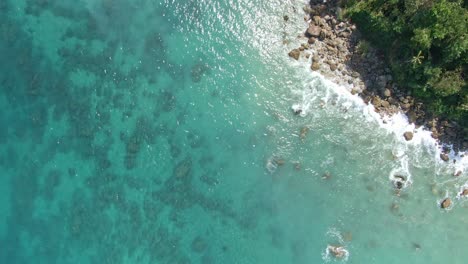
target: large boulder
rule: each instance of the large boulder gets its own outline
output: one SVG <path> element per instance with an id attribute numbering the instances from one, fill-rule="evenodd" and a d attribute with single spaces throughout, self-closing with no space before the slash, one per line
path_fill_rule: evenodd
<path id="1" fill-rule="evenodd" d="M 461 192 L 461 196 L 468 196 L 468 189 L 465 189 Z"/>
<path id="2" fill-rule="evenodd" d="M 296 60 L 298 60 L 300 55 L 300 50 L 298 49 L 295 49 L 291 50 L 288 54 L 288 55 Z"/>
<path id="3" fill-rule="evenodd" d="M 310 25 L 306 32 L 306 35 L 309 37 L 319 37 L 322 30 L 321 27 L 320 27 L 316 25 Z"/>
<path id="4" fill-rule="evenodd" d="M 403 134 L 403 135 L 406 141 L 408 141 L 412 140 L 413 136 L 413 132 L 409 131 L 408 131 Z"/>

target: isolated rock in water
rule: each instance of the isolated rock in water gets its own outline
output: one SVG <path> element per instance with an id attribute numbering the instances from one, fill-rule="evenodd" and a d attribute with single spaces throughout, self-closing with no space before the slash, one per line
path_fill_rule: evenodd
<path id="1" fill-rule="evenodd" d="M 441 153 L 440 156 L 440 158 L 444 161 L 449 161 L 449 156 L 445 153 Z"/>
<path id="2" fill-rule="evenodd" d="M 461 196 L 468 196 L 468 189 L 465 189 L 461 192 Z"/>
<path id="3" fill-rule="evenodd" d="M 412 140 L 413 136 L 413 132 L 408 131 L 403 134 L 403 135 L 406 141 L 408 141 Z"/>
<path id="4" fill-rule="evenodd" d="M 336 258 L 340 259 L 346 257 L 346 256 L 348 253 L 346 249 L 342 246 L 336 246 L 328 245 L 327 248 L 328 252 L 329 252 Z"/>
<path id="5" fill-rule="evenodd" d="M 298 49 L 295 49 L 291 50 L 288 54 L 288 55 L 296 60 L 298 60 L 300 55 L 300 50 Z"/>
<path id="6" fill-rule="evenodd" d="M 455 172 L 454 175 L 455 176 L 457 177 L 461 175 L 463 173 L 461 172 L 463 171 L 459 170 Z"/>
<path id="7" fill-rule="evenodd" d="M 300 115 L 303 111 L 301 106 L 299 105 L 294 105 L 293 104 L 292 109 L 295 115 Z"/>
<path id="8" fill-rule="evenodd" d="M 395 177 L 394 184 L 397 189 L 402 189 L 404 187 L 404 183 L 406 180 L 407 179 L 403 176 L 397 175 L 395 176 L 393 177 Z"/>
<path id="9" fill-rule="evenodd" d="M 441 204 L 441 208 L 445 209 L 449 208 L 452 204 L 452 202 L 450 198 L 447 198 L 443 200 Z"/>
<path id="10" fill-rule="evenodd" d="M 306 32 L 306 35 L 309 37 L 319 37 L 322 30 L 319 26 L 314 25 L 310 25 Z"/>

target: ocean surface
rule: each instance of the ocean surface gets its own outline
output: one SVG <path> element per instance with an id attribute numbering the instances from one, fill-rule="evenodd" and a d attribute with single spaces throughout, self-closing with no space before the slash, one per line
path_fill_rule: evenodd
<path id="1" fill-rule="evenodd" d="M 300 36 L 306 27 L 302 8 L 307 1 L 260 0 L 1 0 L 0 6 L 0 263 L 113 263 L 222 264 L 399 263 L 465 263 L 468 258 L 468 198 L 458 196 L 468 180 L 467 159 L 451 154 L 455 161 L 443 162 L 438 158 L 440 151 L 427 131 L 418 128 L 412 141 L 406 142 L 401 134 L 413 128 L 402 115 L 382 121 L 372 108 L 341 87 L 311 71 L 305 58 L 295 61 L 287 56 L 288 51 L 305 42 Z M 349 254 L 340 260 L 327 252 L 327 245 L 342 245 Z M 393 181 L 397 174 L 407 178 L 399 195 Z M 447 197 L 453 199 L 449 210 L 439 208 L 440 202 Z M 299 116 L 294 114 L 292 108 L 304 110 Z"/>

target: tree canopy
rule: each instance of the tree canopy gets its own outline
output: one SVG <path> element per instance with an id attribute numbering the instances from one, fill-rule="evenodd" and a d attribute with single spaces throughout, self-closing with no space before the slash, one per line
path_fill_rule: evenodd
<path id="1" fill-rule="evenodd" d="M 349 0 L 345 5 L 347 15 L 355 22 L 369 41 L 385 52 L 389 64 L 400 87 L 410 90 L 414 96 L 424 101 L 432 113 L 445 116 L 461 123 L 464 127 L 468 127 L 468 87 L 467 82 L 468 66 L 468 0 Z"/>

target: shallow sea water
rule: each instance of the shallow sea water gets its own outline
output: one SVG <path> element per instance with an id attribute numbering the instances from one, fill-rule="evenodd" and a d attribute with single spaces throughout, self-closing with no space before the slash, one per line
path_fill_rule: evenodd
<path id="1" fill-rule="evenodd" d="M 59 1 L 5 0 L 0 2 L 0 117 L 3 127 L 0 134 L 0 263 L 335 263 L 464 263 L 468 256 L 467 201 L 456 196 L 467 182 L 466 161 L 460 157 L 456 163 L 444 163 L 437 158 L 439 153 L 428 133 L 419 129 L 411 143 L 403 142 L 402 133 L 412 127 L 400 116 L 382 123 L 361 100 L 309 70 L 307 60 L 293 61 L 286 53 L 304 41 L 298 38 L 305 27 L 302 9 L 305 1 L 227 0 L 184 1 L 166 0 L 103 0 Z M 337 260 L 326 254 L 327 245 L 343 245 L 350 252 L 346 260 Z M 397 196 L 391 180 L 394 175 L 405 175 L 411 183 Z M 449 196 L 454 203 L 450 210 L 439 209 L 439 202 Z M 299 106 L 305 111 L 296 117 L 290 108 Z M 461 177 L 452 176 L 457 169 L 463 171 Z M 287 13 L 289 21 L 282 20 Z"/>

